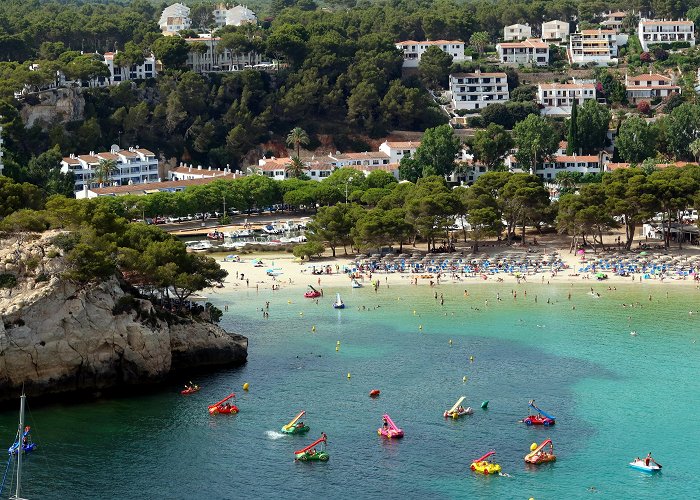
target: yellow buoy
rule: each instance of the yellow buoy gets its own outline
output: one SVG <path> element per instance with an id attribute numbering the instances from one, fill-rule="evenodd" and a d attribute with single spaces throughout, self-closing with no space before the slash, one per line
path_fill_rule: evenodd
<path id="1" fill-rule="evenodd" d="M 413 310 L 413 314 L 415 317 L 416 313 L 416 310 Z"/>
<path id="2" fill-rule="evenodd" d="M 301 312 L 299 314 L 300 316 L 304 316 L 302 315 L 305 313 Z"/>
<path id="3" fill-rule="evenodd" d="M 338 352 L 339 352 L 339 346 L 336 346 L 335 351 Z"/>
<path id="4" fill-rule="evenodd" d="M 474 361 L 474 357 L 472 356 L 471 355 L 469 359 L 471 363 L 472 362 Z"/>
<path id="5" fill-rule="evenodd" d="M 336 344 L 339 345 L 340 345 L 340 341 L 338 340 Z"/>
<path id="6" fill-rule="evenodd" d="M 248 391 L 249 389 L 249 382 L 248 384 L 247 382 L 243 384 L 243 389 L 244 391 Z"/>
<path id="7" fill-rule="evenodd" d="M 312 332 L 315 332 L 316 330 L 316 328 L 314 324 L 311 329 Z"/>
<path id="8" fill-rule="evenodd" d="M 468 380 L 466 376 L 463 377 L 463 382 L 467 382 L 467 380 Z"/>
<path id="9" fill-rule="evenodd" d="M 452 345 L 453 341 L 452 343 L 452 339 L 449 339 L 449 345 Z"/>
<path id="10" fill-rule="evenodd" d="M 351 373 L 348 372 L 347 377 L 349 380 L 351 377 Z"/>
<path id="11" fill-rule="evenodd" d="M 293 302 L 290 300 L 288 300 L 288 304 L 291 304 Z"/>
<path id="12" fill-rule="evenodd" d="M 530 451 L 533 451 L 537 448 L 538 444 L 533 442 L 530 447 Z"/>
<path id="13" fill-rule="evenodd" d="M 419 330 L 422 330 L 423 328 L 423 326 L 421 325 L 419 325 Z"/>

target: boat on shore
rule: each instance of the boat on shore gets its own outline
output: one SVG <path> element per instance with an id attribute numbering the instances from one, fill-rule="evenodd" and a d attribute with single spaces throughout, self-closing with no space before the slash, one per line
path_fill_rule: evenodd
<path id="1" fill-rule="evenodd" d="M 457 419 L 464 415 L 469 415 L 473 414 L 473 409 L 470 407 L 463 408 L 462 403 L 465 400 L 465 396 L 461 396 L 458 400 L 452 407 L 444 412 L 443 415 L 446 418 L 450 418 Z"/>
<path id="2" fill-rule="evenodd" d="M 404 431 L 400 428 L 397 427 L 388 414 L 383 414 L 383 423 L 382 427 L 378 429 L 378 435 L 391 439 L 392 438 L 402 438 L 404 435 Z"/>
<path id="3" fill-rule="evenodd" d="M 533 443 L 531 447 L 531 451 L 523 458 L 526 463 L 538 465 L 538 464 L 557 461 L 553 451 L 553 444 L 551 439 L 547 439 L 540 444 Z M 544 449 L 548 444 L 550 447 L 549 451 L 544 451 Z"/>

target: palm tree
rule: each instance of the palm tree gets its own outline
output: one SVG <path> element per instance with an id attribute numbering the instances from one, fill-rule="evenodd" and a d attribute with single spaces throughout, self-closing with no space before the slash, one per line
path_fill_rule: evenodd
<path id="1" fill-rule="evenodd" d="M 695 139 L 695 140 L 691 142 L 688 146 L 689 150 L 694 157 L 696 161 L 697 162 L 700 156 L 700 139 Z"/>
<path id="2" fill-rule="evenodd" d="M 96 180 L 101 188 L 106 183 L 108 183 L 111 179 L 113 174 L 117 172 L 117 162 L 112 159 L 101 159 L 95 171 L 95 176 Z"/>
<path id="3" fill-rule="evenodd" d="M 309 145 L 309 138 L 307 134 L 303 129 L 299 127 L 295 127 L 291 131 L 287 137 L 286 142 L 288 146 L 294 146 L 296 149 L 296 157 L 299 158 L 300 156 L 300 145 Z"/>
<path id="4" fill-rule="evenodd" d="M 304 170 L 305 166 L 298 156 L 294 156 L 289 163 L 285 165 L 285 171 L 290 177 L 295 178 L 300 178 L 305 174 Z"/>

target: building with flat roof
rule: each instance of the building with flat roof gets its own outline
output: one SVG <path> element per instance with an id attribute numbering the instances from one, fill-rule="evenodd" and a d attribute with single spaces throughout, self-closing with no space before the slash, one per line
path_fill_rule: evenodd
<path id="1" fill-rule="evenodd" d="M 596 99 L 596 84 L 593 82 L 579 82 L 574 79 L 572 83 L 546 83 L 538 85 L 537 101 L 541 108 L 541 114 L 548 116 L 570 116 L 574 100 L 580 106 L 587 100 Z"/>
<path id="2" fill-rule="evenodd" d="M 180 3 L 176 3 L 167 7 L 163 10 L 159 20 L 159 24 L 161 31 L 164 35 L 175 35 L 181 31 L 190 29 L 191 25 L 190 12 L 190 8 Z"/>
<path id="3" fill-rule="evenodd" d="M 582 64 L 594 63 L 598 65 L 607 65 L 611 63 L 617 64 L 618 49 L 617 36 L 616 31 L 609 29 L 590 29 L 571 34 L 569 40 L 568 58 L 571 64 Z"/>
<path id="4" fill-rule="evenodd" d="M 643 50 L 648 52 L 650 45 L 667 45 L 676 42 L 683 42 L 688 43 L 690 47 L 695 45 L 694 24 L 691 20 L 640 19 L 638 26 L 638 36 Z"/>
<path id="5" fill-rule="evenodd" d="M 479 70 L 473 73 L 457 73 L 449 75 L 449 87 L 452 97 L 452 104 L 454 109 L 458 110 L 462 109 L 475 110 L 482 109 L 493 103 L 503 103 L 509 100 L 509 91 L 507 81 L 507 77 L 505 73 L 483 73 Z"/>
<path id="6" fill-rule="evenodd" d="M 514 41 L 527 39 L 532 36 L 532 31 L 531 27 L 527 24 L 516 24 L 518 23 L 504 27 L 504 41 Z"/>
<path id="7" fill-rule="evenodd" d="M 158 172 L 159 162 L 155 154 L 149 150 L 137 147 L 131 147 L 125 150 L 115 145 L 107 152 L 96 153 L 92 151 L 87 154 L 78 155 L 72 154 L 61 160 L 61 173 L 73 172 L 75 179 L 75 193 L 81 192 L 86 188 L 94 188 L 115 185 L 123 186 L 132 184 L 142 184 L 160 181 Z M 104 161 L 112 161 L 114 167 L 111 172 L 101 172 L 101 166 Z"/>
<path id="8" fill-rule="evenodd" d="M 547 22 L 543 22 L 541 26 L 541 39 L 544 41 L 566 41 L 569 35 L 569 23 L 565 21 L 553 20 Z"/>
<path id="9" fill-rule="evenodd" d="M 549 64 L 549 45 L 541 40 L 533 38 L 518 42 L 506 42 L 497 44 L 496 47 L 498 53 L 499 61 L 504 64 L 513 65 L 528 65 L 545 66 Z"/>
<path id="10" fill-rule="evenodd" d="M 404 60 L 403 65 L 404 68 L 413 67 L 418 67 L 422 55 L 430 46 L 435 46 L 452 56 L 454 62 L 459 62 L 471 60 L 471 56 L 468 57 L 464 55 L 465 43 L 460 40 L 448 40 L 418 41 L 409 40 L 396 43 L 396 47 L 403 51 Z"/>

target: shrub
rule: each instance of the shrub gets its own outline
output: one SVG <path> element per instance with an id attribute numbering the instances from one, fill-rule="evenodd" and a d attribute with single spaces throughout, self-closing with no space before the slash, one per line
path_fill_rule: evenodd
<path id="1" fill-rule="evenodd" d="M 44 282 L 49 281 L 50 277 L 51 276 L 47 273 L 40 273 L 36 276 L 35 281 L 38 282 Z"/>
<path id="2" fill-rule="evenodd" d="M 645 115 L 650 115 L 651 109 L 649 102 L 645 101 L 640 101 L 637 105 L 637 110 L 641 113 Z"/>
<path id="3" fill-rule="evenodd" d="M 297 246 L 293 248 L 293 253 L 295 257 L 305 258 L 309 258 L 309 259 L 313 256 L 320 256 L 325 249 L 324 245 L 320 243 L 316 242 L 308 242 Z"/>
<path id="4" fill-rule="evenodd" d="M 0 288 L 12 288 L 16 286 L 17 280 L 16 276 L 10 273 L 2 273 L 0 276 Z"/>
<path id="5" fill-rule="evenodd" d="M 47 252 L 47 257 L 51 259 L 55 258 L 59 256 L 60 256 L 60 252 L 59 252 L 56 250 L 49 250 L 51 251 Z"/>
<path id="6" fill-rule="evenodd" d="M 117 315 L 130 312 L 135 309 L 137 309 L 137 305 L 136 301 L 133 296 L 129 294 L 125 294 L 125 295 L 118 298 L 112 310 L 112 314 L 116 316 Z"/>
<path id="7" fill-rule="evenodd" d="M 60 233 L 53 238 L 50 243 L 57 247 L 65 252 L 72 250 L 78 242 L 80 238 L 78 234 L 72 233 Z"/>
<path id="8" fill-rule="evenodd" d="M 208 310 L 210 318 L 212 323 L 219 323 L 224 313 L 218 308 L 209 302 L 205 302 L 205 310 Z"/>
<path id="9" fill-rule="evenodd" d="M 640 55 L 640 61 L 644 63 L 648 63 L 651 62 L 652 58 L 650 53 L 648 52 L 642 52 Z"/>

